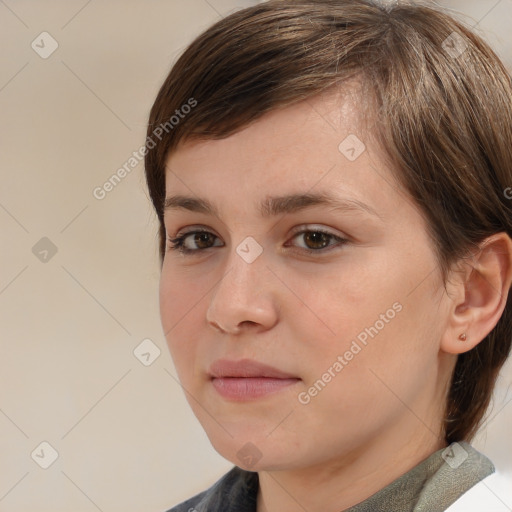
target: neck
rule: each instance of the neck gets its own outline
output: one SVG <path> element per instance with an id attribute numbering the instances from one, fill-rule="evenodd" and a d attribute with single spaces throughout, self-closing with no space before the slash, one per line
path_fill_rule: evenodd
<path id="1" fill-rule="evenodd" d="M 380 433 L 377 439 L 334 459 L 312 467 L 289 470 L 269 471 L 260 471 L 257 504 L 257 512 L 275 512 L 283 510 L 302 510 L 310 512 L 341 512 L 365 500 L 417 465 L 436 451 L 446 446 L 444 440 L 435 437 L 430 429 L 424 427 L 408 438 L 404 437 L 404 429 L 397 429 L 396 424 L 392 431 Z M 417 418 L 412 418 L 409 411 L 406 422 L 418 422 Z"/>

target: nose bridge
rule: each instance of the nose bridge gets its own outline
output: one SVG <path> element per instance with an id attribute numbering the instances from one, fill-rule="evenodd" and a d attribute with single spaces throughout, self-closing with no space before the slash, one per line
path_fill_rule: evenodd
<path id="1" fill-rule="evenodd" d="M 265 258 L 263 254 L 263 247 L 252 237 L 247 237 L 241 242 L 231 248 L 226 267 L 226 271 L 217 288 L 217 295 L 222 289 L 227 291 L 233 297 L 235 294 L 240 300 L 244 297 L 254 297 L 261 288 L 262 281 L 262 277 L 265 272 Z"/>
<path id="2" fill-rule="evenodd" d="M 223 276 L 213 291 L 207 311 L 207 321 L 216 324 L 226 331 L 236 331 L 241 323 L 246 322 L 261 324 L 270 327 L 276 318 L 275 306 L 273 302 L 274 298 L 268 286 L 268 275 L 266 279 L 266 264 L 263 248 L 253 237 L 246 237 L 242 242 L 231 248 Z"/>

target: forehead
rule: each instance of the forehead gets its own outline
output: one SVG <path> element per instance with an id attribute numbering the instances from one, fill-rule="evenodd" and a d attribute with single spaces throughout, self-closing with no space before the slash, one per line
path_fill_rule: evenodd
<path id="1" fill-rule="evenodd" d="M 261 146 L 270 147 L 272 140 L 281 146 L 294 144 L 295 137 L 303 132 L 306 124 L 313 121 L 312 116 L 317 117 L 316 121 L 321 120 L 322 129 L 337 132 L 340 137 L 349 128 L 352 133 L 362 133 L 365 125 L 371 127 L 374 122 L 372 113 L 377 111 L 374 107 L 373 93 L 368 88 L 366 81 L 353 79 L 345 82 L 341 85 L 332 86 L 322 93 L 318 93 L 296 102 L 288 106 L 278 106 L 258 118 L 252 123 L 239 128 L 235 133 L 227 138 L 231 140 L 236 139 L 239 144 L 244 138 L 244 134 L 249 131 L 248 137 L 254 139 L 255 144 L 261 142 Z M 184 151 L 191 150 L 195 152 L 202 146 L 201 142 L 220 142 L 216 146 L 222 151 L 222 142 L 227 137 L 218 138 L 205 135 L 188 138 L 186 134 L 173 150 L 167 160 Z M 211 124 L 212 114 L 203 113 Z"/>
<path id="2" fill-rule="evenodd" d="M 367 204 L 382 202 L 382 195 L 397 194 L 394 176 L 385 165 L 381 153 L 368 132 L 362 129 L 359 94 L 353 88 L 344 91 L 333 90 L 285 108 L 272 111 L 236 133 L 224 139 L 196 140 L 183 141 L 169 156 L 166 163 L 166 195 L 209 196 L 212 202 L 248 201 L 258 206 L 266 196 L 283 196 L 293 194 L 338 192 Z"/>

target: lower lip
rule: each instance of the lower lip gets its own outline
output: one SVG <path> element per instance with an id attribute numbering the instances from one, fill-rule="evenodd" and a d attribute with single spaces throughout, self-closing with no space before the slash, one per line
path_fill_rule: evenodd
<path id="1" fill-rule="evenodd" d="M 300 379 L 294 378 L 282 379 L 261 377 L 247 378 L 225 377 L 227 378 L 213 378 L 212 383 L 217 392 L 222 396 L 229 399 L 240 401 L 264 396 L 278 392 L 298 382 Z"/>

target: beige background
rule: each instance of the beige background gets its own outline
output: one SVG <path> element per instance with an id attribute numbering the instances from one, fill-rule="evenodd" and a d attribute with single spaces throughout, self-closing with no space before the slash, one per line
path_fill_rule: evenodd
<path id="1" fill-rule="evenodd" d="M 208 486 L 232 466 L 215 452 L 185 402 L 161 332 L 157 299 L 158 275 L 156 224 L 144 185 L 142 164 L 137 165 L 102 201 L 92 194 L 143 145 L 148 112 L 160 85 L 180 51 L 201 30 L 233 10 L 255 2 L 239 0 L 70 1 L 0 0 L 0 28 L 2 35 L 0 79 L 0 147 L 1 151 L 0 226 L 1 253 L 0 278 L 0 512 L 162 511 Z M 512 367 L 510 363 L 500 380 L 492 421 L 474 444 L 512 475 L 512 390 Z M 511 68 L 512 64 L 511 40 L 512 0 L 459 1 L 448 4 L 469 14 Z M 60 46 L 47 60 L 40 57 L 30 45 L 43 30 L 51 34 Z M 162 354 L 147 367 L 132 352 L 145 339 L 150 339 Z M 39 444 L 45 440 L 59 453 L 56 461 L 46 470 L 37 465 L 50 461 L 51 449 Z M 58 250 L 53 256 L 47 241 L 38 242 L 46 236 Z"/>

